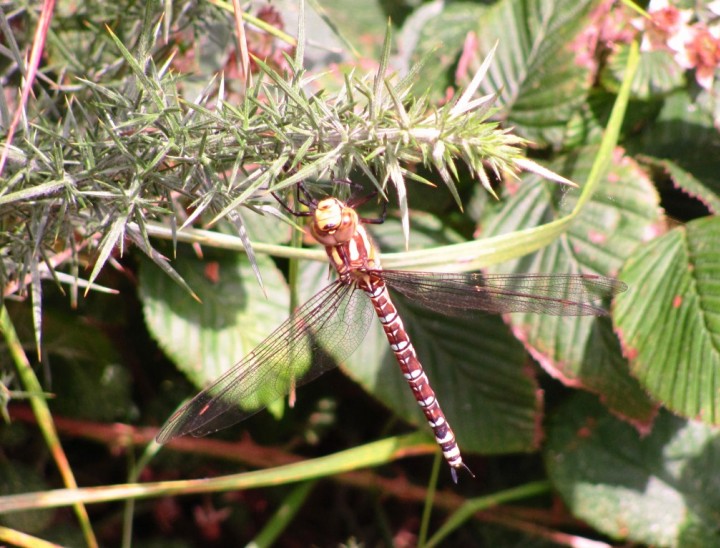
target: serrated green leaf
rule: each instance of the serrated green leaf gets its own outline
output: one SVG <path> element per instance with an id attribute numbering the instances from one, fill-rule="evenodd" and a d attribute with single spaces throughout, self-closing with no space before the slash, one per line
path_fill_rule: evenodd
<path id="1" fill-rule="evenodd" d="M 621 277 L 631 288 L 626 295 L 617 298 L 614 313 L 617 329 L 621 336 L 625 355 L 629 358 L 633 373 L 652 396 L 677 413 L 713 424 L 720 424 L 720 379 L 717 374 L 720 369 L 720 229 L 720 218 L 710 217 L 689 223 L 651 242 L 631 257 L 623 269 Z"/>
<path id="2" fill-rule="evenodd" d="M 412 234 L 410 242 L 410 250 L 418 250 L 431 248 L 440 245 L 449 245 L 461 242 L 463 240 L 461 236 L 451 229 L 443 224 L 439 218 L 429 213 L 411 210 L 410 215 Z M 404 236 L 399 227 L 396 219 L 387 219 L 384 223 L 371 226 L 372 236 L 379 249 L 402 249 L 406 246 Z"/>
<path id="3" fill-rule="evenodd" d="M 633 97 L 643 100 L 650 100 L 684 86 L 685 78 L 685 70 L 676 63 L 669 51 L 641 51 L 641 59 L 636 76 L 633 82 L 632 91 Z M 609 58 L 606 67 L 601 76 L 604 85 L 609 89 L 617 89 L 622 80 L 627 62 L 628 48 L 626 44 L 616 50 Z"/>
<path id="4" fill-rule="evenodd" d="M 650 434 L 644 437 L 630 426 L 611 415 L 594 397 L 579 393 L 558 410 L 549 427 L 545 459 L 550 478 L 573 514 L 614 539 L 659 546 L 698 547 L 715 546 L 720 543 L 720 436 L 717 431 L 699 423 L 685 421 L 661 411 Z"/>
<path id="5" fill-rule="evenodd" d="M 531 255 L 492 267 L 490 271 L 500 273 L 520 273 L 529 272 L 566 274 L 585 273 L 615 274 L 658 220 L 658 197 L 651 184 L 634 163 L 627 159 L 615 164 L 607 178 L 567 231 L 550 245 Z M 534 314 L 511 314 L 510 321 L 513 331 L 544 368 L 553 376 L 572 386 L 585 388 L 603 395 L 612 409 L 634 421 L 647 422 L 654 414 L 654 407 L 635 380 L 628 375 L 627 366 L 620 356 L 619 347 L 608 321 L 591 317 L 551 317 Z M 484 230 L 489 236 L 508 233 L 551 221 L 565 210 L 575 208 L 578 192 L 550 186 L 537 180 L 536 176 L 528 176 Z M 552 167 L 559 171 L 562 164 L 573 165 L 572 173 L 565 173 L 570 179 L 583 180 L 587 179 L 597 148 L 591 147 L 570 158 L 562 158 Z"/>
<path id="6" fill-rule="evenodd" d="M 257 261 L 265 282 L 267 297 L 256 282 L 247 259 L 239 255 L 201 261 L 182 253 L 173 263 L 177 270 L 200 297 L 203 303 L 198 303 L 164 274 L 145 260 L 140 275 L 140 293 L 148 327 L 163 349 L 196 386 L 203 387 L 218 377 L 248 353 L 289 315 L 289 292 L 282 275 L 267 257 L 258 257 Z"/>
<path id="7" fill-rule="evenodd" d="M 681 189 L 687 194 L 701 201 L 712 213 L 716 214 L 720 213 L 720 186 L 711 184 L 709 185 L 696 177 L 690 172 L 682 168 L 675 162 L 671 160 L 659 159 L 645 157 L 643 160 L 651 162 L 654 165 L 661 167 L 672 179 L 675 186 Z"/>
<path id="8" fill-rule="evenodd" d="M 491 94 L 499 91 L 507 126 L 513 126 L 518 134 L 535 142 L 561 145 L 565 126 L 575 111 L 585 100 L 589 87 L 588 69 L 578 65 L 569 43 L 583 27 L 587 12 L 594 3 L 589 0 L 578 2 L 570 0 L 503 0 L 489 9 L 478 22 L 476 33 L 479 45 L 476 60 L 477 65 L 499 40 L 495 60 L 480 87 L 482 93 Z"/>
<path id="9" fill-rule="evenodd" d="M 710 106 L 699 103 L 684 90 L 672 94 L 664 99 L 661 110 L 652 124 L 636 137 L 630 135 L 627 144 L 628 150 L 636 154 L 642 154 L 673 161 L 684 170 L 700 181 L 714 193 L 720 195 L 720 185 L 717 175 L 720 171 L 720 142 L 715 124 L 715 114 Z"/>
<path id="10" fill-rule="evenodd" d="M 399 38 L 404 51 L 412 51 L 410 63 L 423 62 L 422 68 L 413 86 L 414 95 L 419 96 L 428 93 L 431 97 L 439 99 L 445 97 L 448 87 L 455 84 L 451 71 L 462 51 L 468 32 L 474 30 L 483 13 L 488 9 L 484 6 L 467 2 L 452 3 L 444 5 L 438 2 L 424 4 L 406 20 Z"/>

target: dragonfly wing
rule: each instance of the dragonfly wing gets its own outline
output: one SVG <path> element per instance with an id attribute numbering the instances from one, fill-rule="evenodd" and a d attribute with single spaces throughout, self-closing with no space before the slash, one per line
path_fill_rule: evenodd
<path id="1" fill-rule="evenodd" d="M 591 274 L 547 275 L 526 274 L 516 275 L 488 275 L 480 273 L 436 273 L 387 270 L 380 273 L 388 286 L 423 306 L 447 315 L 466 315 L 474 311 L 493 313 L 528 312 L 564 316 L 594 315 L 602 316 L 607 314 L 606 310 L 592 303 L 626 290 L 625 284 L 615 279 Z"/>
<path id="2" fill-rule="evenodd" d="M 203 436 L 246 419 L 295 388 L 310 381 L 335 366 L 335 360 L 345 358 L 356 349 L 366 334 L 372 315 L 372 307 L 362 291 L 356 291 L 354 286 L 337 281 L 318 293 L 302 306 L 249 354 L 211 385 L 177 411 L 163 427 L 157 437 L 158 443 L 165 443 L 178 436 L 188 434 Z M 317 352 L 322 347 L 323 352 Z"/>

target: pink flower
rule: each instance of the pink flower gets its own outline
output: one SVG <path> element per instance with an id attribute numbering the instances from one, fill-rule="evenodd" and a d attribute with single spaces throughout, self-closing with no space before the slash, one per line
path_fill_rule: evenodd
<path id="1" fill-rule="evenodd" d="M 720 27 L 714 26 L 709 28 L 702 22 L 689 23 L 693 16 L 693 10 L 682 10 L 670 5 L 667 0 L 652 0 L 648 8 L 650 19 L 635 19 L 632 25 L 645 32 L 641 49 L 645 51 L 663 50 L 671 52 L 676 62 L 685 69 L 694 70 L 698 84 L 704 88 L 711 89 L 716 71 L 720 65 Z M 712 2 L 706 6 L 711 12 L 720 11 L 720 2 Z"/>
<path id="2" fill-rule="evenodd" d="M 702 24 L 698 24 L 693 27 L 694 33 L 690 41 L 685 44 L 684 58 L 683 60 L 688 64 L 684 66 L 680 59 L 676 56 L 679 63 L 686 68 L 695 68 L 696 72 L 696 79 L 699 85 L 706 89 L 711 89 L 716 70 L 720 67 L 720 29 L 716 27 L 710 29 Z"/>

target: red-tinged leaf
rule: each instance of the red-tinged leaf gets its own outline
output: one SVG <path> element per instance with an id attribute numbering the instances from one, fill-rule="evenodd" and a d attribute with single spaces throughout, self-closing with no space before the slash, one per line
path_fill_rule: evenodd
<path id="1" fill-rule="evenodd" d="M 716 214 L 720 213 L 720 194 L 716 185 L 708 185 L 703 181 L 681 167 L 675 162 L 671 160 L 661 159 L 650 159 L 646 157 L 642 160 L 652 162 L 652 164 L 661 167 L 671 178 L 675 186 L 687 194 L 700 201 L 711 213 Z"/>
<path id="2" fill-rule="evenodd" d="M 652 432 L 645 436 L 612 415 L 591 395 L 579 394 L 557 410 L 549 424 L 545 460 L 550 479 L 574 515 L 615 540 L 658 546 L 699 547 L 720 546 L 720 476 L 717 472 L 720 467 L 720 434 L 714 429 L 661 412 L 653 426 Z"/>
<path id="3" fill-rule="evenodd" d="M 634 252 L 637 243 L 653 233 L 658 214 L 657 195 L 647 179 L 638 167 L 627 158 L 617 160 L 611 172 L 565 235 L 535 254 L 492 268 L 491 272 L 510 273 L 533 272 L 551 274 L 595 273 L 615 275 L 626 258 Z M 646 427 L 654 415 L 654 406 L 635 379 L 629 376 L 627 365 L 621 357 L 620 348 L 607 319 L 590 317 L 551 317 L 527 314 L 511 314 L 509 320 L 513 331 L 544 369 L 567 385 L 586 389 L 600 394 L 611 409 L 642 427 Z M 554 188 L 538 181 L 532 176 L 526 178 L 504 204 L 502 211 L 487 227 L 485 235 L 498 235 L 548 222 L 560 216 L 562 211 L 573 207 L 579 191 Z M 564 164 L 573 166 L 572 172 L 563 174 L 576 181 L 586 180 L 596 148 L 589 148 L 577 156 L 565 159 Z"/>
<path id="4" fill-rule="evenodd" d="M 720 326 L 720 218 L 708 217 L 682 226 L 655 240 L 632 256 L 623 269 L 621 278 L 632 287 L 626 294 L 618 297 L 614 312 L 617 329 L 623 343 L 623 351 L 629 359 L 633 373 L 651 395 L 670 409 L 687 417 L 696 418 L 708 423 L 720 424 Z"/>
<path id="5" fill-rule="evenodd" d="M 632 152 L 672 162 L 668 165 L 670 174 L 678 186 L 691 195 L 706 203 L 712 209 L 720 193 L 720 182 L 717 175 L 720 169 L 720 143 L 716 126 L 716 115 L 717 101 L 709 94 L 695 95 L 683 90 L 669 95 L 663 99 L 661 111 L 653 117 L 652 122 L 646 130 L 635 135 L 630 134 L 627 145 Z M 681 171 L 671 169 L 673 165 L 677 166 Z M 685 179 L 682 172 L 693 179 Z"/>

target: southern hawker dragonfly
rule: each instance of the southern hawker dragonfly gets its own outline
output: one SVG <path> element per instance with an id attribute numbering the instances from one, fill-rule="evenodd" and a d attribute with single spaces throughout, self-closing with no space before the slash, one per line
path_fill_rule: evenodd
<path id="1" fill-rule="evenodd" d="M 328 198 L 318 201 L 308 199 L 309 211 L 301 214 L 311 217 L 310 232 L 325 249 L 338 278 L 300 307 L 264 341 L 220 378 L 173 414 L 158 434 L 157 441 L 162 444 L 184 434 L 203 436 L 243 420 L 334 366 L 358 347 L 366 333 L 374 314 L 378 317 L 402 372 L 425 416 L 450 468 L 453 480 L 457 483 L 457 470 L 465 469 L 472 474 L 464 463 L 452 429 L 445 417 L 389 293 L 389 288 L 430 309 L 444 314 L 462 315 L 470 311 L 495 313 L 526 312 L 560 315 L 606 315 L 606 311 L 592 303 L 625 290 L 625 284 L 615 279 L 589 274 L 559 275 L 487 275 L 479 273 L 439 273 L 384 270 L 363 224 L 379 220 L 361 219 L 352 205 L 335 198 Z"/>

